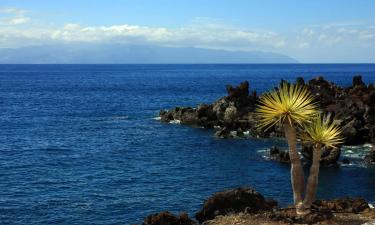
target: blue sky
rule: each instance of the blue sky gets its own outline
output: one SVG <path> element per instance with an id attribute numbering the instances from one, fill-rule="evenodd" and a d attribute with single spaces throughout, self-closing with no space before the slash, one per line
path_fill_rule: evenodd
<path id="1" fill-rule="evenodd" d="M 231 0 L 178 0 L 140 0 L 136 1 L 122 0 L 103 1 L 75 0 L 54 1 L 48 0 L 0 0 L 0 47 L 19 47 L 31 45 L 42 45 L 63 42 L 80 42 L 142 44 L 178 47 L 183 46 L 219 49 L 249 51 L 268 51 L 286 54 L 303 62 L 375 62 L 375 1 L 371 0 L 320 0 L 308 1 L 286 0 Z"/>

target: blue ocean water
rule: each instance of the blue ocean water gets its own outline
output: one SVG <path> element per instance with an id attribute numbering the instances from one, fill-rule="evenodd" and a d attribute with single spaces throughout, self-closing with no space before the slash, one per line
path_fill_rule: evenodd
<path id="1" fill-rule="evenodd" d="M 0 224 L 122 224 L 139 223 L 149 214 L 168 209 L 175 213 L 186 211 L 192 215 L 199 209 L 205 199 L 214 192 L 243 185 L 252 186 L 266 196 L 271 197 L 285 205 L 292 202 L 288 166 L 265 159 L 264 150 L 276 144 L 285 146 L 284 140 L 266 140 L 246 139 L 223 140 L 214 138 L 211 131 L 172 124 L 164 124 L 154 119 L 161 108 L 171 108 L 175 106 L 195 106 L 200 103 L 210 103 L 225 94 L 225 84 L 236 84 L 247 79 L 252 89 L 261 92 L 276 85 L 281 79 L 294 80 L 298 75 L 309 79 L 322 74 L 341 85 L 351 85 L 352 75 L 361 74 L 366 82 L 375 83 L 375 64 L 337 65 L 300 64 L 295 65 L 0 65 Z M 353 165 L 336 168 L 323 168 L 321 171 L 318 198 L 331 198 L 343 196 L 360 196 L 375 203 L 375 169 L 362 166 L 356 156 L 363 155 L 366 148 L 348 148 L 347 153 L 352 159 Z"/>

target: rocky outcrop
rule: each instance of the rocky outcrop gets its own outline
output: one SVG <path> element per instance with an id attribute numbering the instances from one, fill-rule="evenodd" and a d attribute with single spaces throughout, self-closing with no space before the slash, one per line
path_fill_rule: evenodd
<path id="1" fill-rule="evenodd" d="M 340 157 L 341 152 L 340 148 L 323 148 L 320 163 L 321 166 L 334 166 L 338 165 L 337 163 Z M 280 150 L 278 147 L 274 146 L 270 148 L 269 153 L 270 159 L 283 163 L 287 163 L 288 164 L 290 163 L 290 159 L 288 150 Z M 306 164 L 311 164 L 312 160 L 312 154 L 313 149 L 311 145 L 302 145 L 302 149 L 301 151 L 303 158 L 303 163 Z"/>
<path id="2" fill-rule="evenodd" d="M 186 213 L 183 213 L 178 216 L 174 215 L 169 212 L 165 211 L 160 213 L 147 216 L 144 220 L 143 225 L 197 225 L 197 223 L 190 219 Z"/>
<path id="3" fill-rule="evenodd" d="M 242 188 L 234 189 L 216 193 L 205 201 L 203 207 L 196 215 L 196 219 L 201 223 L 205 221 L 213 219 L 217 216 L 222 215 L 226 215 L 232 213 L 244 212 L 249 213 L 255 213 L 263 211 L 269 211 L 277 206 L 277 202 L 271 200 L 267 200 L 259 193 L 253 189 L 245 187 L 247 188 Z"/>
<path id="4" fill-rule="evenodd" d="M 352 215 L 365 215 L 369 214 L 371 218 L 375 218 L 375 211 L 370 209 L 369 205 L 363 198 L 345 198 L 330 200 L 317 200 L 313 203 L 310 213 L 302 217 L 296 215 L 295 207 L 277 208 L 277 202 L 273 200 L 267 200 L 258 192 L 251 188 L 244 187 L 242 188 L 228 190 L 216 193 L 205 201 L 202 209 L 195 216 L 199 223 L 211 224 L 212 220 L 219 218 L 224 218 L 221 216 L 246 215 L 252 215 L 262 221 L 266 220 L 275 221 L 275 223 L 266 223 L 269 224 L 279 224 L 279 222 L 290 224 L 300 223 L 307 224 L 313 224 L 322 221 L 326 221 L 326 225 L 328 221 L 339 214 Z M 187 213 L 183 213 L 178 216 L 174 215 L 169 212 L 161 212 L 161 213 L 150 215 L 144 219 L 143 225 L 196 225 L 197 223 L 188 217 Z M 253 225 L 258 223 L 249 223 Z"/>
<path id="5" fill-rule="evenodd" d="M 262 137 L 283 136 L 281 129 L 277 127 L 264 131 L 256 128 L 256 119 L 254 113 L 258 99 L 257 93 L 249 89 L 250 84 L 246 81 L 241 83 L 238 87 L 227 86 L 227 95 L 210 104 L 202 104 L 197 106 L 197 108 L 185 107 L 179 107 L 169 110 L 161 110 L 159 114 L 163 122 L 179 121 L 182 124 L 207 128 L 216 128 L 215 135 L 221 138 L 241 137 L 245 136 Z M 321 76 L 306 82 L 301 78 L 297 78 L 296 82 L 307 87 L 311 92 L 319 103 L 322 110 L 333 115 L 336 123 L 343 127 L 344 144 L 353 145 L 368 143 L 375 143 L 375 84 L 366 85 L 362 80 L 361 76 L 354 76 L 352 86 L 344 88 L 326 80 Z"/>

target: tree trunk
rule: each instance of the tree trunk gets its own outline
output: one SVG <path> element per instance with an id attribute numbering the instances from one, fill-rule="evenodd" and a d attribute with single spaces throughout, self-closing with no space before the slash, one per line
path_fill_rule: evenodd
<path id="1" fill-rule="evenodd" d="M 296 211 L 298 215 L 304 214 L 303 204 L 304 182 L 304 175 L 301 163 L 301 160 L 297 150 L 296 130 L 289 122 L 285 122 L 283 125 L 286 138 L 288 143 L 289 149 L 289 153 L 291 165 L 291 181 L 293 192 L 293 197 L 294 203 L 296 207 Z"/>
<path id="2" fill-rule="evenodd" d="M 310 209 L 311 205 L 315 200 L 318 183 L 318 178 L 320 165 L 321 151 L 321 144 L 316 144 L 314 145 L 313 154 L 313 162 L 310 168 L 310 173 L 307 184 L 305 198 L 303 204 L 305 209 Z"/>

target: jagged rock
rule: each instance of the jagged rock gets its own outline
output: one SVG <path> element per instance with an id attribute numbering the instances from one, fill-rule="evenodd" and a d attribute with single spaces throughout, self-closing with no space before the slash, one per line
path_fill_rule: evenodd
<path id="1" fill-rule="evenodd" d="M 296 84 L 301 85 L 305 85 L 305 82 L 303 78 L 301 77 L 297 77 L 296 80 Z"/>
<path id="2" fill-rule="evenodd" d="M 364 159 L 365 163 L 368 164 L 375 164 L 375 144 L 372 148 L 372 149 L 369 154 L 366 155 Z"/>
<path id="3" fill-rule="evenodd" d="M 272 146 L 270 150 L 270 158 L 277 161 L 284 163 L 290 163 L 290 159 L 288 151 L 283 151 L 276 147 L 276 146 Z"/>
<path id="4" fill-rule="evenodd" d="M 184 213 L 183 213 L 178 216 L 174 215 L 169 212 L 165 211 L 167 212 L 162 212 L 160 213 L 147 216 L 144 220 L 143 225 L 197 225 L 197 223 L 190 219 L 189 220 L 188 214 Z"/>
<path id="5" fill-rule="evenodd" d="M 362 80 L 362 76 L 358 75 L 353 77 L 353 81 L 352 85 L 353 87 L 356 86 L 365 86 L 365 84 Z"/>
<path id="6" fill-rule="evenodd" d="M 238 111 L 237 113 L 237 109 L 236 107 L 231 105 L 232 106 L 230 106 L 225 109 L 224 116 L 224 122 L 229 124 L 233 122 L 237 117 Z"/>
<path id="7" fill-rule="evenodd" d="M 354 145 L 368 143 L 375 143 L 375 84 L 365 85 L 360 75 L 353 78 L 353 86 L 344 88 L 338 86 L 320 76 L 305 83 L 303 78 L 297 78 L 296 83 L 303 84 L 308 88 L 319 103 L 322 110 L 326 113 L 331 113 L 335 119 L 343 128 L 344 145 Z M 257 129 L 255 125 L 257 121 L 254 114 L 258 97 L 255 91 L 249 91 L 249 83 L 246 81 L 241 83 L 238 87 L 227 86 L 228 95 L 221 98 L 211 104 L 201 104 L 196 109 L 189 107 L 178 107 L 167 111 L 161 110 L 159 114 L 162 122 L 169 122 L 174 120 L 178 120 L 183 124 L 194 126 L 209 128 L 217 127 L 226 128 L 229 132 L 225 130 L 220 130 L 216 132 L 220 137 L 231 137 L 230 132 L 231 131 L 237 131 L 237 136 L 241 136 L 241 132 L 238 132 L 239 127 L 243 131 L 248 131 L 252 136 L 261 137 L 266 137 L 283 136 L 283 132 L 277 126 L 266 131 Z"/>
<path id="8" fill-rule="evenodd" d="M 358 144 L 363 142 L 362 137 L 360 136 L 358 128 L 362 127 L 361 126 L 361 122 L 359 120 L 355 119 L 353 119 L 342 128 L 342 133 L 345 138 L 345 143 L 351 145 L 353 145 Z"/>
<path id="9" fill-rule="evenodd" d="M 278 203 L 272 200 L 267 200 L 258 192 L 251 188 L 246 187 L 244 188 L 233 189 L 216 193 L 205 201 L 202 209 L 195 216 L 197 220 L 201 223 L 205 221 L 213 219 L 217 216 L 222 215 L 226 215 L 232 213 L 244 212 L 251 213 L 256 213 L 262 211 L 266 211 L 276 207 Z"/>
<path id="10" fill-rule="evenodd" d="M 228 128 L 224 127 L 225 128 L 221 128 L 216 131 L 214 135 L 219 138 L 229 138 L 230 136 L 230 130 Z"/>
<path id="11" fill-rule="evenodd" d="M 337 161 L 339 160 L 341 153 L 341 149 L 339 148 L 333 148 L 323 147 L 322 149 L 322 153 L 320 163 L 321 166 L 333 166 L 337 165 Z M 311 162 L 312 160 L 313 151 L 313 147 L 312 145 L 304 144 L 302 147 L 302 148 L 301 152 L 304 158 L 305 159 Z"/>
<path id="12" fill-rule="evenodd" d="M 172 113 L 168 111 L 164 110 L 160 110 L 159 115 L 161 119 L 161 121 L 165 122 L 169 122 L 174 119 Z"/>
<path id="13" fill-rule="evenodd" d="M 313 204 L 312 208 L 317 209 L 326 209 L 330 210 L 334 212 L 347 213 L 358 213 L 370 208 L 369 207 L 368 202 L 361 198 L 341 198 L 343 199 L 327 200 L 316 200 Z"/>
<path id="14" fill-rule="evenodd" d="M 227 85 L 226 88 L 228 95 L 229 98 L 231 99 L 246 98 L 249 94 L 249 82 L 247 81 L 245 81 L 241 83 L 240 84 L 238 87 L 232 87 L 231 85 Z"/>

